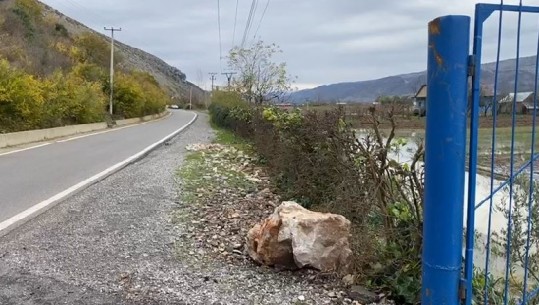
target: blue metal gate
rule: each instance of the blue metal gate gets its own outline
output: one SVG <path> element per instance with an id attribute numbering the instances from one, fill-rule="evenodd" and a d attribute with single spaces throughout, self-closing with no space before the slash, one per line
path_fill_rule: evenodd
<path id="1" fill-rule="evenodd" d="M 422 293 L 422 304 L 539 304 L 539 182 L 535 175 L 539 156 L 536 136 L 536 123 L 538 112 L 539 31 L 535 21 L 534 57 L 522 58 L 522 30 L 529 32 L 530 26 L 523 26 L 523 15 L 539 17 L 539 7 L 524 6 L 521 0 L 518 5 L 498 4 L 476 4 L 472 55 L 469 56 L 469 17 L 453 16 L 440 17 L 429 24 L 429 51 L 425 170 L 424 235 Z M 488 68 L 482 67 L 485 23 L 490 19 L 497 27 L 495 43 L 487 42 L 494 46 L 495 60 Z M 517 31 L 510 44 L 504 45 L 503 34 L 507 26 L 503 16 L 515 17 L 511 22 Z M 513 61 L 502 62 L 500 53 L 511 49 Z M 523 60 L 527 66 L 523 69 Z"/>
<path id="2" fill-rule="evenodd" d="M 524 13 L 539 13 L 539 7 L 523 6 L 521 0 L 519 5 L 504 5 L 502 0 L 501 5 L 485 4 L 477 4 L 475 15 L 471 115 L 470 126 L 469 169 L 465 269 L 464 275 L 466 291 L 465 303 L 500 304 L 531 304 L 539 289 L 535 267 L 538 262 L 531 262 L 530 258 L 536 259 L 532 231 L 537 229 L 534 225 L 534 209 L 536 205 L 534 171 L 534 162 L 537 157 L 535 143 L 537 108 L 537 81 L 538 61 L 535 57 L 534 83 L 531 101 L 520 101 L 521 83 L 519 79 L 520 75 L 522 18 Z M 479 146 L 479 110 L 481 99 L 481 87 L 486 83 L 482 78 L 481 60 L 482 55 L 484 24 L 494 12 L 498 12 L 498 35 L 492 100 L 492 124 L 488 128 L 490 135 L 490 151 L 486 150 L 484 177 L 488 177 L 488 194 L 484 199 L 477 195 L 478 169 L 481 164 L 478 152 L 486 149 Z M 500 88 L 500 59 L 504 13 L 513 12 L 518 13 L 516 40 L 513 53 L 515 57 L 512 94 L 499 98 Z M 510 126 L 506 127 L 498 127 L 498 121 L 502 119 L 500 111 L 501 103 L 508 103 Z M 530 114 L 521 114 L 526 106 L 531 106 L 531 126 L 525 124 L 517 129 L 517 116 Z M 482 232 L 477 227 L 476 216 L 485 204 L 487 219 L 486 231 Z M 475 254 L 483 245 L 479 243 L 475 245 L 476 240 L 484 242 L 484 257 Z M 496 213 L 501 211 L 506 225 L 497 223 Z M 499 144 L 505 140 L 508 144 L 507 151 L 503 151 Z M 529 137 L 529 141 L 524 140 L 519 136 L 524 130 Z M 495 269 L 500 264 L 506 268 Z M 493 251 L 498 246 L 502 248 Z M 500 198 L 499 202 L 494 198 Z M 539 49 L 539 39 L 537 45 Z"/>

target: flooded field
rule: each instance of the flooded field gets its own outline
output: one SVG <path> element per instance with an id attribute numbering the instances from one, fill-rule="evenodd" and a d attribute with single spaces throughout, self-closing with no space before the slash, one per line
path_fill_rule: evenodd
<path id="1" fill-rule="evenodd" d="M 495 175 L 490 175 L 491 156 L 492 152 L 491 130 L 481 130 L 479 136 L 478 163 L 479 171 L 476 179 L 475 214 L 475 243 L 474 260 L 476 267 L 480 270 L 484 270 L 486 262 L 486 247 L 488 234 L 492 235 L 498 235 L 497 240 L 501 242 L 502 232 L 507 229 L 508 222 L 504 212 L 508 205 L 509 192 L 506 186 L 491 197 L 491 192 L 499 187 L 509 177 L 511 158 L 511 143 L 512 133 L 510 128 L 499 128 L 496 133 L 496 148 L 494 152 L 494 169 Z M 402 138 L 404 144 L 392 152 L 391 157 L 401 163 L 410 163 L 419 143 L 424 140 L 424 131 L 419 130 L 399 130 L 396 138 Z M 520 127 L 515 130 L 513 150 L 515 152 L 513 158 L 515 172 L 531 158 L 532 133 L 530 128 Z M 506 268 L 505 245 L 497 244 L 491 248 L 489 267 L 491 273 L 497 277 L 504 277 Z M 465 183 L 463 223 L 465 228 L 467 219 L 468 173 L 466 171 Z M 512 275 L 519 277 L 524 275 L 523 268 L 517 265 L 511 265 Z M 529 168 L 520 174 L 529 178 L 530 173 Z M 539 160 L 534 167 L 534 172 L 539 169 Z M 359 131 L 359 137 L 365 134 L 365 130 Z M 535 142 L 535 149 L 539 149 L 539 143 Z M 532 247 L 532 251 L 536 252 L 536 247 Z M 539 178 L 535 173 L 534 179 Z M 514 191 L 518 191 L 518 185 Z"/>

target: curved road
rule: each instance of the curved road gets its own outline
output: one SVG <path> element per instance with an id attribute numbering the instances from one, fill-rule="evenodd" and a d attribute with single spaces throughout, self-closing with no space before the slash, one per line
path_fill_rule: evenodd
<path id="1" fill-rule="evenodd" d="M 178 110 L 174 110 L 167 118 L 156 121 L 115 129 L 102 133 L 59 141 L 52 141 L 47 145 L 23 151 L 0 155 L 0 224 L 37 204 L 44 202 L 72 187 L 142 151 L 146 148 L 178 130 L 194 119 L 195 113 Z"/>

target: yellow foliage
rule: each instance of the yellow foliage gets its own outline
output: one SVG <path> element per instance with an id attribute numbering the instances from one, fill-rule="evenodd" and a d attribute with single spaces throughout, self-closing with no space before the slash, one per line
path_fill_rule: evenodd
<path id="1" fill-rule="evenodd" d="M 87 81 L 94 82 L 104 82 L 107 75 L 106 71 L 102 68 L 94 64 L 86 63 L 79 63 L 72 67 L 72 73 L 76 76 L 81 78 Z"/>
<path id="2" fill-rule="evenodd" d="M 89 82 L 80 77 L 73 72 L 66 74 L 57 72 L 44 81 L 46 101 L 43 108 L 43 112 L 44 116 L 42 125 L 49 127 L 70 124 L 90 123 L 102 120 L 106 99 L 101 88 L 98 83 L 93 82 Z"/>
<path id="3" fill-rule="evenodd" d="M 83 50 L 75 46 L 71 46 L 69 49 L 68 55 L 75 61 L 78 62 L 85 62 L 86 60 L 86 56 Z"/>
<path id="4" fill-rule="evenodd" d="M 15 3 L 16 8 L 23 10 L 25 13 L 34 18 L 41 18 L 42 12 L 42 6 L 35 0 L 16 0 L 16 5 Z"/>
<path id="5" fill-rule="evenodd" d="M 59 17 L 53 14 L 47 14 L 44 18 L 44 20 L 43 20 L 46 26 L 47 25 L 49 27 L 53 27 L 59 21 Z"/>
<path id="6" fill-rule="evenodd" d="M 64 43 L 60 41 L 55 41 L 57 42 L 53 42 L 52 47 L 58 51 L 63 54 L 68 55 L 70 54 L 70 47 L 68 46 Z"/>
<path id="7" fill-rule="evenodd" d="M 99 36 L 91 34 L 79 36 L 74 46 L 70 45 L 68 40 L 49 42 L 48 46 L 53 50 L 72 59 L 72 65 L 43 75 L 49 76 L 38 77 L 29 73 L 27 67 L 32 65 L 25 49 L 16 44 L 11 44 L 4 60 L 0 49 L 0 133 L 24 130 L 103 121 L 107 113 L 108 97 L 110 90 L 107 67 L 103 67 L 103 62 L 109 60 L 103 41 Z M 170 103 L 170 98 L 160 86 L 153 76 L 145 72 L 121 72 L 116 73 L 114 96 L 114 108 L 116 117 L 138 117 L 163 111 L 166 105 Z M 8 60 L 14 61 L 11 66 Z"/>
<path id="8" fill-rule="evenodd" d="M 11 68 L 9 64 L 6 60 L 0 60 L 0 126 L 14 127 L 9 125 L 23 126 L 23 128 L 32 128 L 38 125 L 40 120 L 40 114 L 39 110 L 44 102 L 42 85 L 37 79 L 32 76 Z"/>
<path id="9" fill-rule="evenodd" d="M 169 97 L 159 86 L 155 79 L 149 73 L 136 71 L 129 74 L 122 73 L 118 73 L 115 82 L 114 91 L 115 113 L 120 116 L 127 118 L 136 117 L 157 113 L 163 111 L 165 107 L 170 101 Z"/>
<path id="10" fill-rule="evenodd" d="M 110 61 L 110 45 L 101 37 L 97 35 L 90 32 L 84 32 L 75 38 L 74 46 L 71 50 L 71 57 L 81 62 L 87 62 L 94 63 L 100 66 L 104 67 L 108 65 Z"/>
<path id="11" fill-rule="evenodd" d="M 106 97 L 103 92 L 101 83 L 86 80 L 75 71 L 65 74 L 58 71 L 46 79 L 39 79 L 20 70 L 12 68 L 6 60 L 0 60 L 0 131 L 13 131 L 60 126 L 70 124 L 90 123 L 102 121 L 105 113 Z"/>

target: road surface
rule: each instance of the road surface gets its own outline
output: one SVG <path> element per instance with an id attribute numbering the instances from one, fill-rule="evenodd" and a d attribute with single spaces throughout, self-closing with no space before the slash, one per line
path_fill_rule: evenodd
<path id="1" fill-rule="evenodd" d="M 36 148 L 0 155 L 0 224 L 4 221 L 11 219 L 20 213 L 55 196 L 127 159 L 176 131 L 194 119 L 195 113 L 178 110 L 173 110 L 170 116 L 160 120 L 87 136 L 73 138 L 61 141 L 49 141 L 50 144 Z"/>

